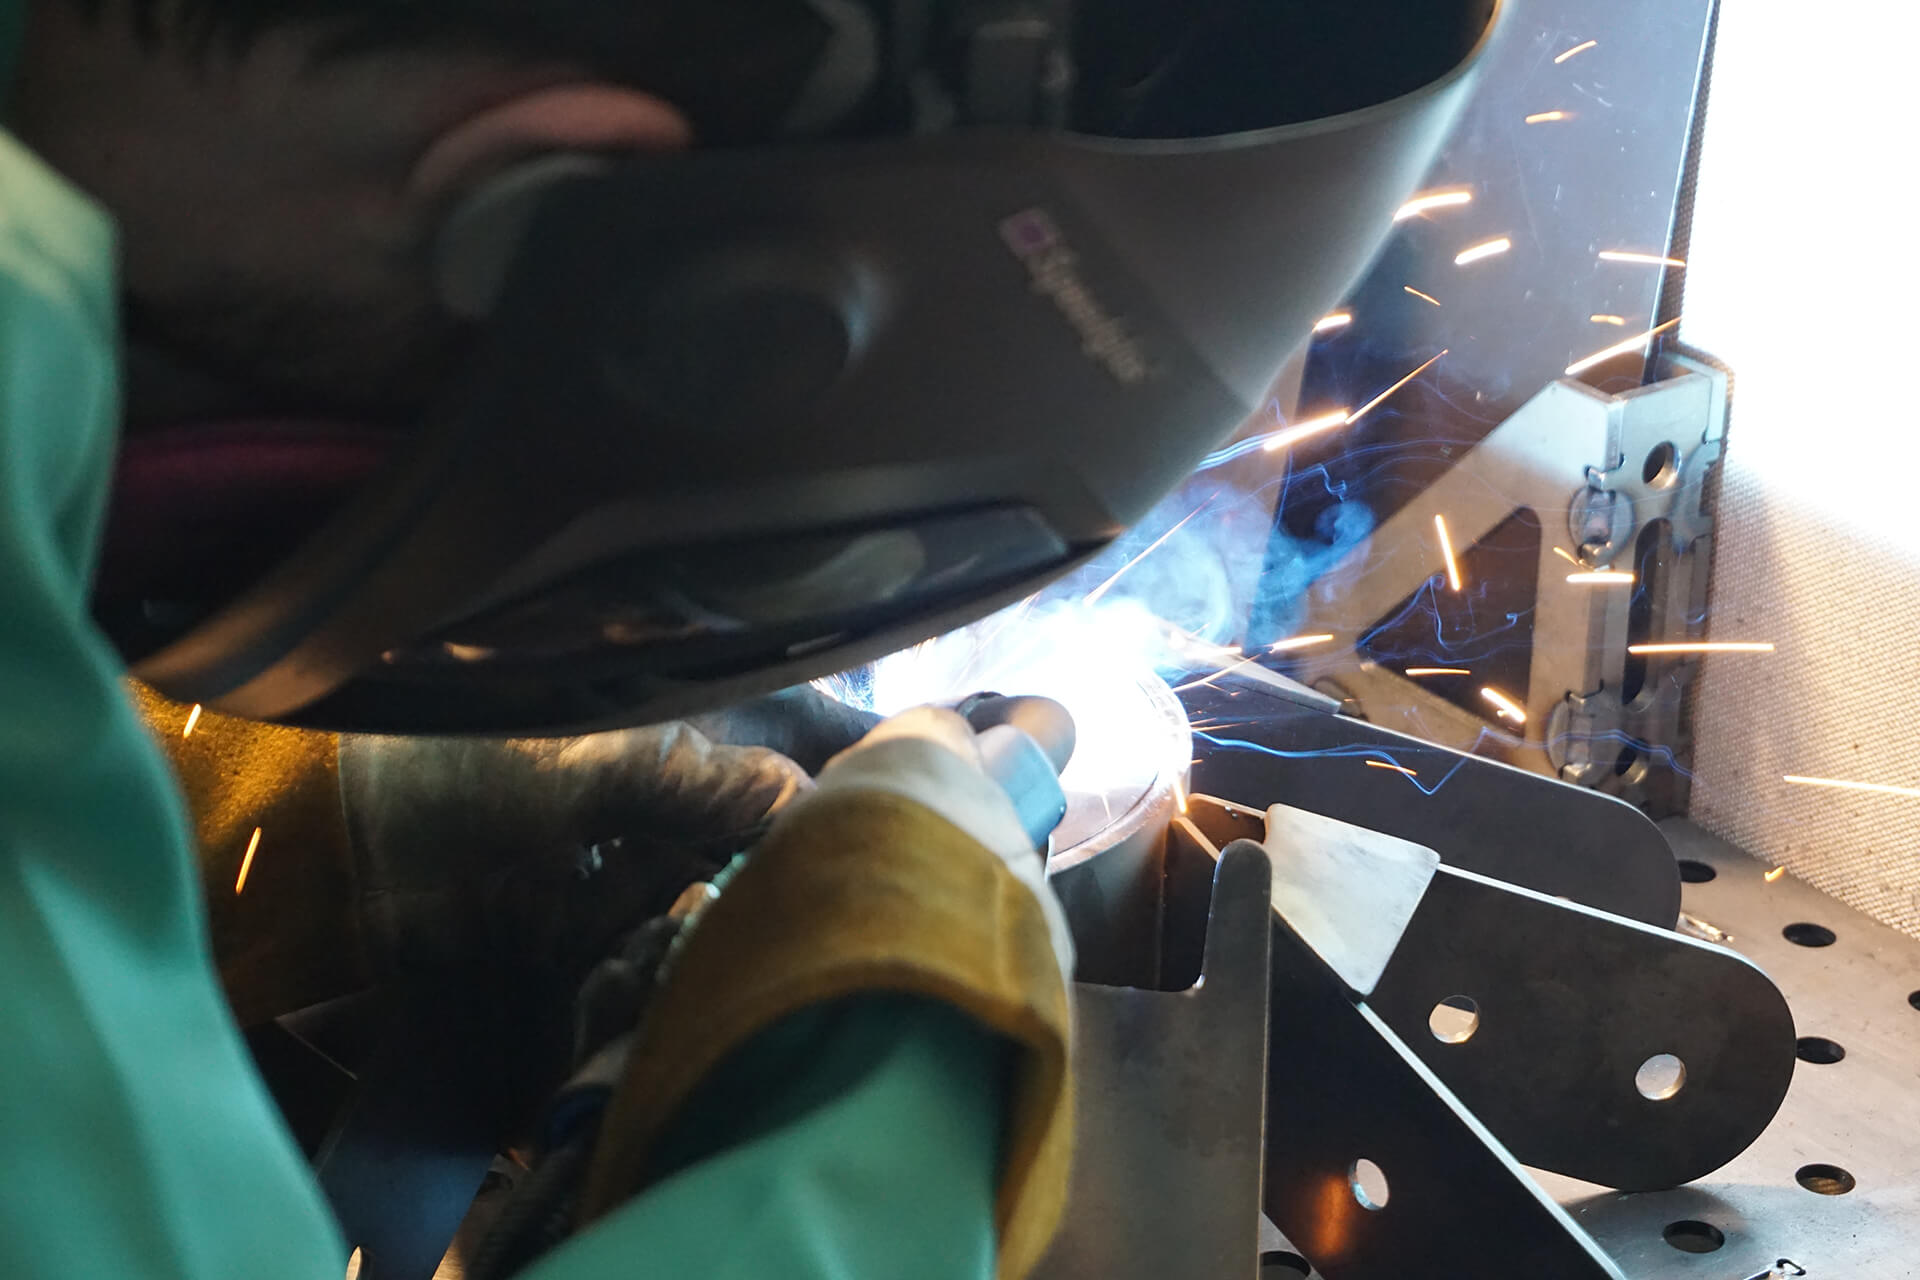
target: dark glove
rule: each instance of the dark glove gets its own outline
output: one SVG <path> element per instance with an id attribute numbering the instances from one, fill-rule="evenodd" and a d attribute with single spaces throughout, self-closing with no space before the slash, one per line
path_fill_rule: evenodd
<path id="1" fill-rule="evenodd" d="M 475 1028 L 509 1128 L 522 1122 L 569 1071 L 573 1048 L 572 999 L 587 971 L 637 925 L 665 910 L 687 884 L 708 878 L 755 837 L 769 816 L 812 785 L 798 764 L 764 747 L 718 745 L 684 723 L 567 739 L 528 741 L 344 737 L 339 752 L 341 787 L 360 888 L 363 928 L 375 976 L 426 991 L 441 985 L 487 993 L 485 1026 Z"/>

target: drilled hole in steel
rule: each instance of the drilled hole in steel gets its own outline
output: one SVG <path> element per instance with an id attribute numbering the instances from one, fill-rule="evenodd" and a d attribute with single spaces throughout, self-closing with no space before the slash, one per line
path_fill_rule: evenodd
<path id="1" fill-rule="evenodd" d="M 1436 1040 L 1446 1044 L 1461 1044 L 1471 1039 L 1480 1027 L 1480 1017 L 1477 1002 L 1468 996 L 1454 995 L 1446 998 L 1434 1006 L 1429 1018 L 1429 1028 Z"/>
<path id="2" fill-rule="evenodd" d="M 1306 1280 L 1311 1274 L 1311 1267 L 1305 1258 L 1294 1252 L 1283 1250 L 1274 1250 L 1261 1253 L 1259 1264 L 1260 1280 Z"/>
<path id="3" fill-rule="evenodd" d="M 1643 481 L 1650 485 L 1671 483 L 1678 469 L 1679 453 L 1675 445 L 1669 442 L 1663 442 L 1647 454 L 1643 464 Z"/>
<path id="4" fill-rule="evenodd" d="M 1723 1247 L 1725 1240 L 1724 1233 L 1714 1225 L 1694 1220 L 1682 1220 L 1668 1224 L 1661 1233 L 1667 1243 L 1680 1251 L 1697 1254 L 1714 1252 Z"/>
<path id="5" fill-rule="evenodd" d="M 1854 1175 L 1843 1168 L 1830 1164 L 1816 1163 L 1803 1166 L 1795 1172 L 1795 1180 L 1805 1189 L 1819 1195 L 1834 1196 L 1843 1195 L 1852 1191 L 1857 1184 Z"/>
<path id="6" fill-rule="evenodd" d="M 1835 1041 L 1822 1037 L 1808 1036 L 1799 1038 L 1796 1045 L 1796 1056 L 1802 1061 L 1819 1065 L 1831 1065 L 1839 1062 L 1847 1055 L 1844 1047 Z"/>
<path id="7" fill-rule="evenodd" d="M 1822 925 L 1806 922 L 1796 922 L 1785 927 L 1782 932 L 1787 940 L 1801 946 L 1815 948 L 1833 945 L 1837 939 L 1837 935 L 1830 929 Z"/>
<path id="8" fill-rule="evenodd" d="M 1717 871 L 1710 865 L 1696 860 L 1682 859 L 1677 862 L 1682 883 L 1695 884 L 1710 882 L 1717 877 Z"/>
<path id="9" fill-rule="evenodd" d="M 1911 1007 L 1920 1012 L 1920 989 L 1910 993 L 1908 997 L 1908 1002 Z"/>
<path id="10" fill-rule="evenodd" d="M 362 1268 L 363 1258 L 361 1251 L 357 1246 L 352 1252 L 347 1262 L 344 1280 L 356 1280 Z"/>
<path id="11" fill-rule="evenodd" d="M 1686 1065 L 1680 1058 L 1671 1054 L 1659 1054 L 1651 1057 L 1641 1064 L 1635 1075 L 1635 1086 L 1644 1098 L 1654 1101 L 1663 1101 L 1673 1098 L 1682 1090 L 1686 1081 Z"/>
<path id="12" fill-rule="evenodd" d="M 1388 1204 L 1391 1192 L 1386 1176 L 1379 1166 L 1370 1160 L 1362 1158 L 1354 1162 L 1349 1171 L 1350 1188 L 1355 1199 L 1363 1208 L 1373 1211 L 1384 1209 Z"/>

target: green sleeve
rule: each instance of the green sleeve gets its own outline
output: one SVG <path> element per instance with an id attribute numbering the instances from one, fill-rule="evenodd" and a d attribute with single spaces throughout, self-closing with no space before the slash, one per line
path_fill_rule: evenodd
<path id="1" fill-rule="evenodd" d="M 659 1160 L 671 1173 L 533 1267 L 526 1280 L 597 1280 L 644 1275 L 697 1276 L 707 1280 L 893 1280 L 992 1280 L 996 1266 L 995 1202 L 1001 1141 L 1007 1044 L 955 1009 L 913 997 L 875 995 L 792 1015 L 759 1036 L 711 1075 L 662 1138 Z"/>
<path id="2" fill-rule="evenodd" d="M 321 1197 L 251 1066 L 217 989 L 182 814 L 160 758 L 124 698 L 116 658 L 88 619 L 86 588 L 99 536 L 117 418 L 111 228 L 102 214 L 0 131 L 0 1144 L 8 1177 L 0 1201 L 0 1277 L 128 1277 L 134 1280 L 339 1280 L 346 1254 Z"/>
<path id="3" fill-rule="evenodd" d="M 8 1181 L 0 1200 L 0 1276 L 210 1280 L 339 1280 L 347 1253 L 323 1201 L 249 1063 L 217 990 L 180 802 L 123 694 L 113 653 L 87 619 L 87 582 L 100 531 L 117 411 L 111 231 L 102 215 L 0 132 L 0 702 L 0 1124 Z M 957 1012 L 927 1003 L 879 998 L 789 1019 L 714 1077 L 668 1145 L 684 1163 L 674 1174 L 551 1256 L 536 1272 L 547 1280 L 602 1280 L 649 1273 L 733 1277 L 991 1277 L 994 1266 L 994 1198 L 1001 1118 L 1002 1042 Z"/>

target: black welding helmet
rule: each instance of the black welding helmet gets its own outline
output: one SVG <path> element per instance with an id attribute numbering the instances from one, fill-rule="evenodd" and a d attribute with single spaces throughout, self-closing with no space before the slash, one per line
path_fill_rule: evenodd
<path id="1" fill-rule="evenodd" d="M 1489 37 L 1498 0 L 690 0 L 685 49 L 755 40 L 725 64 L 762 67 L 752 78 L 701 73 L 665 90 L 714 146 L 668 157 L 545 156 L 492 183 L 449 219 L 438 250 L 443 303 L 477 325 L 473 353 L 415 438 L 293 555 L 234 598 L 139 644 L 135 672 L 171 697 L 250 717 L 357 730 L 539 732 L 654 721 L 846 668 L 989 613 L 1085 560 L 1145 513 L 1264 398 L 1279 366 L 1361 271 L 1445 137 Z"/>

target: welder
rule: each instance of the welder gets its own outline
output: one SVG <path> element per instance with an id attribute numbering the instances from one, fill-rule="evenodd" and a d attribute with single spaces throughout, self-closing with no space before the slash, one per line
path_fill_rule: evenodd
<path id="1" fill-rule="evenodd" d="M 508 162 L 540 148 L 623 150 L 685 146 L 690 123 L 669 101 L 589 69 L 597 31 L 614 12 L 646 4 L 459 3 L 5 0 L 0 13 L 0 367 L 0 815 L 0 1145 L 13 1172 L 0 1196 L 0 1273 L 10 1277 L 340 1277 L 348 1251 L 244 1053 L 215 981 L 182 802 L 121 688 L 119 663 L 87 616 L 120 408 L 120 289 L 139 338 L 268 406 L 321 406 L 375 420 L 404 409 L 446 339 L 426 321 L 415 252 L 446 203 Z M 717 746 L 687 726 L 542 745 L 372 743 L 339 805 L 325 737 L 247 738 L 201 772 L 251 795 L 272 782 L 281 838 L 321 845 L 329 827 L 402 904 L 436 884 L 434 863 L 524 838 L 543 849 L 649 828 L 710 840 L 779 814 L 748 865 L 677 950 L 670 993 L 630 1051 L 581 1198 L 592 1229 L 548 1256 L 535 1275 L 939 1275 L 1021 1274 L 1058 1215 L 1066 1166 L 1066 940 L 1013 805 L 981 771 L 972 729 L 954 713 L 928 710 L 895 722 L 810 782 L 768 750 Z M 208 719 L 195 730 L 204 744 L 253 731 Z"/>
<path id="2" fill-rule="evenodd" d="M 1071 941 L 1037 853 L 1060 810 L 1061 741 L 999 704 L 912 710 L 878 725 L 786 688 L 986 615 L 1097 556 L 1266 396 L 1282 356 L 1353 280 L 1446 131 L 1490 28 L 1495 0 L 1344 0 L 1340 5 L 797 0 L 0 0 L 0 1133 L 13 1175 L 0 1193 L 0 1276 L 340 1276 L 348 1248 L 245 1053 L 220 988 L 250 1023 L 365 985 L 501 953 L 554 980 L 527 1002 L 528 1077 L 533 1175 L 475 1265 L 484 1275 L 1024 1275 L 1044 1251 L 1067 1198 Z M 147 730 L 171 742 L 177 784 Z"/>

